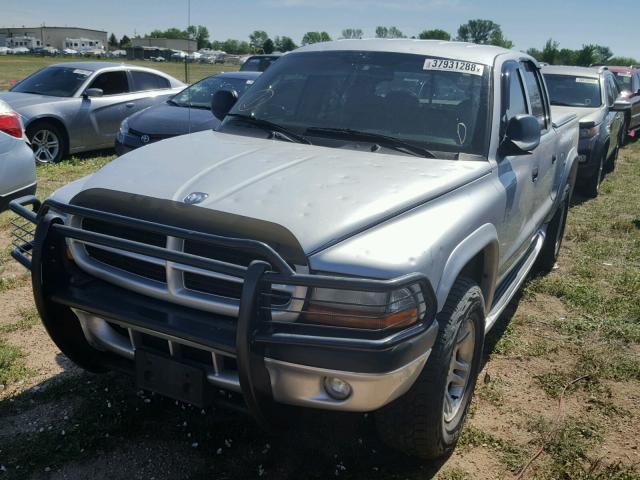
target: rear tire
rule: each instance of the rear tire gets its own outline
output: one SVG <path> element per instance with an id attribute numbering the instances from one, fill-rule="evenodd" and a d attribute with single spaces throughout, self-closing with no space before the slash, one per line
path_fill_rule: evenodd
<path id="1" fill-rule="evenodd" d="M 544 243 L 537 260 L 536 268 L 540 273 L 545 274 L 551 272 L 556 262 L 559 255 L 564 235 L 571 198 L 570 191 L 570 187 L 567 187 L 563 200 L 547 227 L 546 235 Z"/>
<path id="2" fill-rule="evenodd" d="M 452 452 L 459 438 L 473 393 L 479 371 L 484 341 L 484 300 L 481 290 L 475 282 L 461 277 L 455 283 L 443 309 L 437 317 L 439 328 L 438 336 L 427 363 L 415 383 L 407 393 L 387 406 L 376 412 L 375 417 L 380 439 L 390 447 L 420 458 L 430 460 L 445 456 Z"/>
<path id="3" fill-rule="evenodd" d="M 65 134 L 59 126 L 52 122 L 44 120 L 35 122 L 27 128 L 26 133 L 32 147 L 37 162 L 42 163 L 59 163 L 66 154 L 68 147 Z"/>

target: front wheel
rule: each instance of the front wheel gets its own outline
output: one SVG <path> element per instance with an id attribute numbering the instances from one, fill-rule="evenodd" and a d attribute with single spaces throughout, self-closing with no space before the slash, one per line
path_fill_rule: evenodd
<path id="1" fill-rule="evenodd" d="M 64 134 L 58 126 L 48 121 L 40 121 L 28 127 L 26 132 L 32 147 L 36 161 L 40 163 L 56 163 L 60 162 L 65 154 L 66 148 L 66 142 Z"/>
<path id="2" fill-rule="evenodd" d="M 604 166 L 607 153 L 607 149 L 605 146 L 604 152 L 601 154 L 598 167 L 596 171 L 588 178 L 584 182 L 581 186 L 581 193 L 590 198 L 594 198 L 598 197 L 600 185 L 603 177 L 604 170 Z"/>
<path id="3" fill-rule="evenodd" d="M 474 389 L 480 366 L 484 337 L 484 298 L 476 282 L 463 278 L 457 280 L 442 311 L 438 315 L 439 331 L 437 339 L 427 363 L 415 383 L 407 393 L 389 405 L 376 412 L 376 423 L 379 435 L 386 444 L 405 453 L 425 459 L 436 459 L 447 455 L 454 449 L 461 432 Z"/>

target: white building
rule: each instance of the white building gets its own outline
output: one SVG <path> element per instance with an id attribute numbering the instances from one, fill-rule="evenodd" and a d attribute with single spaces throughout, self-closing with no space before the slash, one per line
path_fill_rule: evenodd
<path id="1" fill-rule="evenodd" d="M 92 39 L 86 38 L 70 38 L 66 37 L 64 43 L 64 48 L 73 49 L 78 51 L 97 50 L 104 50 L 104 44 L 99 40 Z"/>
<path id="2" fill-rule="evenodd" d="M 43 46 L 40 40 L 32 36 L 24 35 L 7 38 L 6 46 L 10 48 L 14 48 L 23 47 L 29 49 L 37 48 Z"/>

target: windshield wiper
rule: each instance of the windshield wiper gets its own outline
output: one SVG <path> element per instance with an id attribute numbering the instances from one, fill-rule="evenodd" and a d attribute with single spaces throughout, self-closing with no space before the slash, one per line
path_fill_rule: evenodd
<path id="1" fill-rule="evenodd" d="M 424 148 L 410 143 L 395 137 L 385 135 L 371 132 L 367 132 L 346 128 L 312 127 L 307 129 L 305 133 L 333 134 L 366 140 L 381 144 L 383 146 L 397 150 L 417 156 L 429 158 L 438 158 L 435 154 Z"/>
<path id="2" fill-rule="evenodd" d="M 312 145 L 312 143 L 304 136 L 296 133 L 282 126 L 272 122 L 262 119 L 247 115 L 233 113 L 229 113 L 227 116 L 241 119 L 246 122 L 269 131 L 272 135 L 273 138 L 277 138 L 292 142 L 302 143 Z"/>

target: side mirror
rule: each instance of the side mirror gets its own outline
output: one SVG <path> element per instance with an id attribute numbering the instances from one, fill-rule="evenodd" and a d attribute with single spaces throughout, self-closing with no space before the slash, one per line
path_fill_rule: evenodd
<path id="1" fill-rule="evenodd" d="M 617 100 L 610 109 L 611 111 L 618 112 L 626 112 L 630 110 L 631 110 L 631 103 L 625 100 Z"/>
<path id="2" fill-rule="evenodd" d="M 531 115 L 523 114 L 519 114 L 510 120 L 507 126 L 504 143 L 509 144 L 515 152 L 520 154 L 532 152 L 540 144 L 541 136 L 541 127 L 537 118 Z"/>
<path id="3" fill-rule="evenodd" d="M 238 93 L 234 90 L 219 90 L 213 95 L 211 103 L 211 110 L 213 114 L 218 120 L 222 121 L 238 100 Z"/>
<path id="4" fill-rule="evenodd" d="M 102 89 L 98 88 L 89 88 L 84 91 L 83 98 L 96 97 L 102 97 L 104 93 Z"/>

